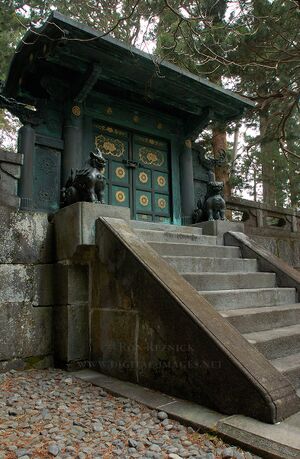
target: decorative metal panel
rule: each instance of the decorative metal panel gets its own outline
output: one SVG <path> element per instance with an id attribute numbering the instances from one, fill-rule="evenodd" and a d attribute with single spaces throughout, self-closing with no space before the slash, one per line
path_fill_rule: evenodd
<path id="1" fill-rule="evenodd" d="M 60 169 L 61 159 L 61 155 L 60 151 L 42 146 L 38 146 L 35 151 L 34 162 L 34 197 L 33 208 L 43 210 L 53 211 L 59 209 L 60 199 L 60 177 L 61 173 Z"/>
<path id="2" fill-rule="evenodd" d="M 126 207 L 130 207 L 131 192 L 130 185 L 130 172 L 126 166 L 129 156 L 129 137 L 127 132 L 121 129 L 100 123 L 94 124 L 94 140 L 95 146 L 101 150 L 107 162 L 105 173 L 106 183 L 105 202 L 108 204 Z"/>
<path id="3" fill-rule="evenodd" d="M 164 192 L 168 193 L 169 191 L 169 185 L 168 181 L 169 179 L 168 174 L 160 172 L 154 171 L 153 176 L 154 181 L 153 186 L 155 190 L 156 191 L 160 192 Z"/>
<path id="4" fill-rule="evenodd" d="M 95 126 L 98 131 L 102 133 L 107 133 L 110 135 L 116 136 L 118 137 L 127 138 L 128 136 L 127 132 L 118 128 L 101 124 L 96 124 Z"/>
<path id="5" fill-rule="evenodd" d="M 153 218 L 151 214 L 143 214 L 138 212 L 136 215 L 136 220 L 151 222 L 153 221 Z"/>
<path id="6" fill-rule="evenodd" d="M 166 156 L 164 152 L 163 152 L 146 147 L 139 147 L 138 154 L 138 161 L 145 165 L 161 167 L 166 168 Z"/>
<path id="7" fill-rule="evenodd" d="M 110 156 L 114 158 L 119 158 L 119 159 L 123 158 L 126 154 L 126 144 L 124 141 L 117 139 L 105 136 L 101 134 L 102 135 L 97 135 L 95 138 L 95 143 L 96 147 L 100 149 L 105 156 Z"/>
<path id="8" fill-rule="evenodd" d="M 168 143 L 162 140 L 140 135 L 136 135 L 118 128 L 97 122 L 94 126 L 94 137 L 95 145 L 101 149 L 107 161 L 106 176 L 107 180 L 106 203 L 114 205 L 131 207 L 132 218 L 147 221 L 170 221 L 170 197 Z"/>
<path id="9" fill-rule="evenodd" d="M 138 171 L 138 173 L 136 175 L 137 181 L 136 186 L 138 187 L 147 188 L 151 188 L 151 171 L 150 171 L 146 169 L 139 168 Z"/>
<path id="10" fill-rule="evenodd" d="M 125 187 L 117 186 L 113 185 L 111 191 L 111 204 L 114 205 L 118 206 L 129 207 L 129 188 Z"/>
<path id="11" fill-rule="evenodd" d="M 155 213 L 161 213 L 169 215 L 169 196 L 164 194 L 164 195 L 156 193 L 155 194 Z"/>
<path id="12" fill-rule="evenodd" d="M 158 149 L 166 150 L 168 149 L 168 145 L 167 142 L 150 137 L 135 135 L 135 141 L 140 144 L 142 145 L 146 145 L 154 147 Z"/>
<path id="13" fill-rule="evenodd" d="M 135 194 L 136 198 L 136 210 L 139 211 L 147 211 L 151 212 L 152 210 L 152 197 L 151 192 L 149 192 L 137 190 Z"/>
<path id="14" fill-rule="evenodd" d="M 121 166 L 119 163 L 113 162 L 112 165 L 113 170 L 112 175 L 112 177 L 113 181 L 120 182 L 124 182 L 128 183 L 129 179 L 129 175 L 128 170 L 123 164 Z"/>
<path id="15" fill-rule="evenodd" d="M 148 213 L 151 214 L 152 221 L 165 221 L 166 218 L 170 220 L 170 195 L 169 172 L 168 144 L 163 141 L 139 135 L 133 136 L 133 158 L 137 165 L 134 175 L 135 190 L 134 188 L 136 212 L 140 213 L 143 205 L 140 200 L 142 196 L 144 203 L 144 215 Z M 146 206 L 146 195 L 148 199 Z"/>

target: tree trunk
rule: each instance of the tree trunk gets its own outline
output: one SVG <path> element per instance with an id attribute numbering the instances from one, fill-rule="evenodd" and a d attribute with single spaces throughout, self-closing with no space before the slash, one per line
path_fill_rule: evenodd
<path id="1" fill-rule="evenodd" d="M 217 159 L 222 151 L 227 151 L 227 142 L 226 131 L 225 127 L 215 124 L 213 127 L 212 142 L 213 156 Z M 229 181 L 229 165 L 225 164 L 220 167 L 217 166 L 215 170 L 216 180 L 224 182 L 224 194 L 225 198 L 231 196 L 231 187 Z"/>
<path id="2" fill-rule="evenodd" d="M 268 113 L 263 111 L 260 115 L 260 133 L 262 140 L 260 144 L 261 152 L 262 175 L 263 189 L 263 199 L 264 203 L 274 206 L 275 204 L 276 193 L 275 192 L 275 179 L 273 153 L 274 155 L 274 148 L 278 148 L 275 141 L 268 139 Z"/>
<path id="3" fill-rule="evenodd" d="M 233 148 L 232 159 L 232 163 L 233 165 L 237 157 L 238 149 L 239 139 L 240 127 L 239 123 L 237 123 L 234 130 L 234 137 Z"/>

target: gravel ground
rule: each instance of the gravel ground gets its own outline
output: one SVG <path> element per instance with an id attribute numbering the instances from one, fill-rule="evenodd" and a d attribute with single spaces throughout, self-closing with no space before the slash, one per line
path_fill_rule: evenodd
<path id="1" fill-rule="evenodd" d="M 83 459 L 132 458 L 174 459 L 187 458 L 216 459 L 234 458 L 239 459 L 252 459 L 258 457 L 226 444 L 215 436 L 198 433 L 192 429 L 168 418 L 166 413 L 153 410 L 127 399 L 110 395 L 100 388 L 73 377 L 64 371 L 52 370 L 13 372 L 0 375 L 0 459 L 31 458 Z"/>

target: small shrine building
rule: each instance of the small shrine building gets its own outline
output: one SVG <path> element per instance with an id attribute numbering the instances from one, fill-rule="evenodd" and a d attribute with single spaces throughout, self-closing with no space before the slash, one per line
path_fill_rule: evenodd
<path id="1" fill-rule="evenodd" d="M 193 151 L 191 141 L 213 120 L 228 122 L 242 116 L 246 109 L 253 107 L 252 102 L 173 65 L 103 34 L 54 11 L 41 28 L 28 31 L 20 43 L 13 58 L 4 90 L 4 95 L 30 107 L 21 118 L 24 125 L 20 130 L 19 141 L 19 153 L 25 155 L 19 189 L 22 209 L 55 212 L 60 206 L 60 191 L 73 171 L 80 168 L 88 157 L 90 151 L 98 147 L 103 153 L 107 161 L 105 202 L 110 205 L 129 207 L 132 219 L 180 224 L 184 218 L 190 218 L 198 198 L 205 193 L 205 176 L 198 159 L 198 153 Z"/>

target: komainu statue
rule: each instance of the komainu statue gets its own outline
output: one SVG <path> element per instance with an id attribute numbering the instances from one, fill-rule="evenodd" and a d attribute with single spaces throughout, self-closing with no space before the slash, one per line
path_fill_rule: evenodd
<path id="1" fill-rule="evenodd" d="M 82 169 L 76 171 L 75 176 L 72 169 L 71 174 L 65 186 L 62 190 L 61 195 L 62 206 L 66 206 L 80 201 L 91 202 L 97 202 L 104 203 L 104 197 L 105 183 L 104 170 L 106 162 L 100 150 L 97 148 L 96 152 L 91 152 L 89 158 L 84 165 Z"/>
<path id="2" fill-rule="evenodd" d="M 203 204 L 200 199 L 197 203 L 197 209 L 193 213 L 193 223 L 198 223 L 204 221 L 225 220 L 225 215 L 226 205 L 222 193 L 224 186 L 223 182 L 210 181 L 207 188 L 207 192 Z"/>

